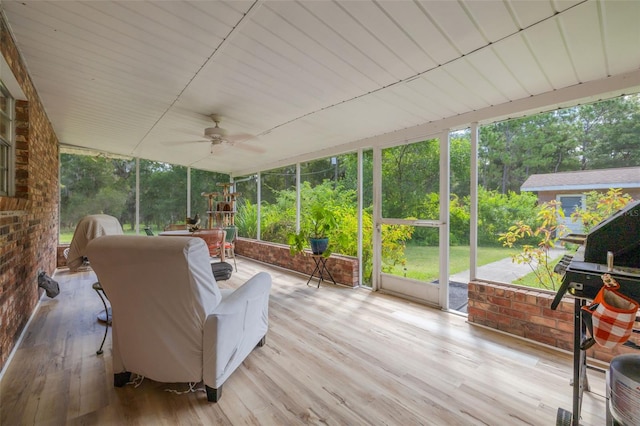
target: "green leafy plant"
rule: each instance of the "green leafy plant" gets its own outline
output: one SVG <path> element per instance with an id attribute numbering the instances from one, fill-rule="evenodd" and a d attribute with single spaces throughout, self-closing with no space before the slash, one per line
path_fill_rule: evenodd
<path id="1" fill-rule="evenodd" d="M 564 218 L 564 212 L 557 201 L 550 201 L 539 206 L 536 218 L 536 224 L 532 226 L 521 221 L 510 227 L 507 232 L 500 234 L 499 239 L 505 247 L 510 248 L 528 238 L 533 237 L 539 242 L 535 245 L 522 243 L 520 252 L 512 256 L 512 262 L 520 264 L 528 264 L 542 288 L 555 290 L 561 276 L 553 270 L 554 266 L 549 254 L 550 249 L 555 247 L 559 237 L 565 232 L 566 227 L 558 222 L 558 218 Z"/>
<path id="2" fill-rule="evenodd" d="M 290 253 L 292 256 L 304 251 L 309 245 L 309 239 L 321 239 L 328 238 L 330 234 L 337 226 L 337 219 L 331 207 L 321 200 L 317 199 L 308 207 L 302 216 L 301 221 L 300 232 L 292 232 L 288 234 L 287 238 L 290 248 Z M 326 257 L 330 256 L 332 249 L 329 247 L 321 254 Z"/>
<path id="3" fill-rule="evenodd" d="M 383 224 L 381 229 L 382 231 L 382 271 L 390 273 L 398 266 L 405 268 L 406 264 L 405 250 L 407 241 L 410 240 L 415 229 L 413 226 Z"/>
<path id="4" fill-rule="evenodd" d="M 595 191 L 586 192 L 586 208 L 574 211 L 571 215 L 572 222 L 581 222 L 584 228 L 587 233 L 591 228 L 610 216 L 633 200 L 629 194 L 622 194 L 622 189 L 618 188 L 611 188 L 605 194 Z"/>
<path id="5" fill-rule="evenodd" d="M 327 237 L 332 230 L 337 226 L 336 218 L 332 210 L 326 205 L 318 201 L 315 204 L 311 205 L 308 213 L 306 217 L 306 220 L 309 226 L 310 232 L 310 238 L 314 238 L 318 239 Z"/>
<path id="6" fill-rule="evenodd" d="M 322 200 L 323 205 L 331 212 L 336 224 L 327 234 L 330 239 L 329 250 L 322 254 L 326 256 L 335 253 L 350 256 L 358 256 L 358 215 L 356 191 L 345 188 L 341 185 L 335 186 L 333 182 L 327 181 L 313 187 L 305 181 L 301 187 L 302 211 L 301 231 L 305 226 L 305 222 L 309 208 Z M 285 190 L 277 192 L 276 200 L 272 203 L 263 201 L 261 208 L 261 240 L 276 242 L 295 246 L 293 254 L 303 252 L 309 247 L 309 234 L 292 232 L 295 221 L 295 191 Z M 414 227 L 382 225 L 382 247 L 383 269 L 390 265 L 401 265 L 405 262 L 404 257 L 405 245 L 411 238 Z M 371 284 L 373 248 L 371 242 L 373 238 L 373 216 L 370 207 L 364 209 L 362 217 L 363 244 L 362 248 L 363 282 Z M 244 236 L 242 223 L 251 223 L 254 227 L 257 222 L 257 207 L 246 200 L 245 204 L 241 204 L 236 219 L 239 235 Z M 250 217 L 245 220 L 241 219 L 245 214 Z"/>
<path id="7" fill-rule="evenodd" d="M 243 199 L 238 206 L 238 211 L 235 218 L 235 223 L 237 227 L 239 236 L 251 238 L 256 238 L 257 234 L 257 227 L 258 222 L 257 205 L 253 204 L 248 199 Z"/>

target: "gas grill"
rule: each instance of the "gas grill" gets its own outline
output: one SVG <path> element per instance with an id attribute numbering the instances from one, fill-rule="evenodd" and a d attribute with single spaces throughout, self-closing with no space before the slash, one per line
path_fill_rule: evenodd
<path id="1" fill-rule="evenodd" d="M 557 265 L 555 271 L 563 275 L 562 284 L 550 307 L 555 310 L 567 292 L 574 297 L 573 390 L 573 408 L 572 413 L 559 407 L 557 421 L 559 425 L 579 425 L 583 390 L 589 390 L 586 374 L 586 352 L 580 348 L 586 337 L 586 326 L 582 318 L 582 306 L 586 305 L 587 301 L 594 298 L 603 286 L 602 275 L 608 272 L 620 285 L 620 292 L 635 300 L 640 302 L 640 201 L 629 204 L 596 226 L 586 235 L 571 235 L 563 238 L 564 241 L 581 244 L 574 256 L 564 256 Z M 635 346 L 632 342 L 627 342 L 628 345 Z"/>

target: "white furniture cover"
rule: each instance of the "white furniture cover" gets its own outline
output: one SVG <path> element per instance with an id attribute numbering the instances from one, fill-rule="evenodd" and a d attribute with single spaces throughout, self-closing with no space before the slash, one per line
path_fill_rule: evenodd
<path id="1" fill-rule="evenodd" d="M 123 386 L 122 373 L 128 381 L 128 373 L 135 373 L 160 382 L 205 382 L 209 401 L 218 401 L 223 383 L 257 345 L 262 346 L 268 327 L 268 307 L 271 277 L 268 273 L 260 272 L 235 290 L 219 289 L 212 273 L 209 252 L 203 239 L 195 237 L 156 237 L 124 235 L 120 236 L 105 236 L 91 241 L 87 248 L 87 254 L 100 283 L 111 303 L 112 311 L 113 368 L 115 386 Z"/>
<path id="2" fill-rule="evenodd" d="M 81 219 L 76 226 L 67 257 L 67 265 L 71 272 L 75 272 L 83 263 L 83 259 L 86 255 L 85 251 L 88 242 L 96 238 L 106 235 L 123 235 L 122 227 L 118 219 L 112 216 L 103 214 L 86 215 Z"/>

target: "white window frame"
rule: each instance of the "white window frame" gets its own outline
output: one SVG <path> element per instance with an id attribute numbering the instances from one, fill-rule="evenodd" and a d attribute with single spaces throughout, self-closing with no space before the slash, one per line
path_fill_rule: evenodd
<path id="1" fill-rule="evenodd" d="M 580 208 L 585 209 L 586 207 L 586 195 L 583 193 L 560 193 L 556 195 L 556 200 L 559 206 L 562 207 L 562 198 L 568 197 L 576 198 L 580 198 Z M 564 222 L 559 216 L 557 221 L 565 224 L 569 230 L 568 232 L 571 233 L 576 232 L 580 233 L 584 233 L 584 229 L 582 225 L 571 226 L 566 224 L 570 221 L 570 216 L 572 212 L 564 212 L 564 208 L 563 210 L 565 217 Z M 580 228 L 578 231 L 578 227 Z"/>
<path id="2" fill-rule="evenodd" d="M 0 91 L 7 101 L 6 111 L 0 111 L 0 120 L 7 120 L 8 135 L 0 134 L 0 144 L 7 149 L 7 156 L 0 155 L 0 196 L 8 196 L 10 197 L 15 195 L 15 104 L 15 100 L 1 79 L 0 79 Z"/>

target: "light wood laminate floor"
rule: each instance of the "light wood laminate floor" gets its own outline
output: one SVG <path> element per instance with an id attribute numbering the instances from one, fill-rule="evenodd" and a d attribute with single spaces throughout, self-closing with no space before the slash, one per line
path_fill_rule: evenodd
<path id="1" fill-rule="evenodd" d="M 270 326 L 265 347 L 255 349 L 224 385 L 221 400 L 216 404 L 208 403 L 204 391 L 176 395 L 164 389 L 187 390 L 187 384 L 164 384 L 145 379 L 139 387 L 113 388 L 110 330 L 103 355 L 96 355 L 105 326 L 95 320 L 103 305 L 91 286 L 96 279 L 92 271 L 71 274 L 63 268 L 55 274 L 62 291 L 56 299 L 44 298 L 2 380 L 0 390 L 0 424 L 85 425 L 291 425 L 302 424 L 347 425 L 554 425 L 558 407 L 571 409 L 571 356 L 467 323 L 463 317 L 366 290 L 324 284 L 318 289 L 305 285 L 307 278 L 238 258 L 238 271 L 220 287 L 237 287 L 258 270 L 268 270 L 274 279 L 270 302 Z M 582 425 L 603 425 L 605 416 L 604 373 L 589 371 L 592 392 L 584 394 Z"/>

